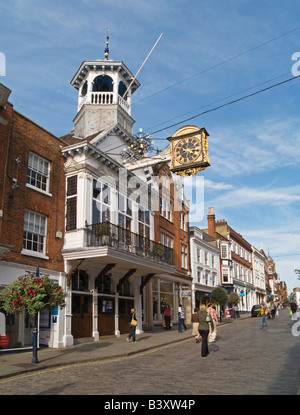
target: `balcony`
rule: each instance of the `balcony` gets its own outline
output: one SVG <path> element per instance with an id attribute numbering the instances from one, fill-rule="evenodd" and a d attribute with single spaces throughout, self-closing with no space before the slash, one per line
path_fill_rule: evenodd
<path id="1" fill-rule="evenodd" d="M 130 104 L 119 95 L 115 99 L 114 97 L 114 93 L 112 92 L 92 92 L 84 96 L 79 96 L 78 112 L 84 104 L 89 104 L 106 105 L 117 104 L 125 111 L 130 115 L 131 109 L 131 108 Z M 116 101 L 117 98 L 117 103 Z"/>
<path id="2" fill-rule="evenodd" d="M 174 265 L 173 249 L 167 247 L 145 237 L 108 222 L 104 222 L 87 226 L 87 246 L 89 247 L 106 246 L 115 248 L 135 255 L 164 263 L 170 265 Z"/>

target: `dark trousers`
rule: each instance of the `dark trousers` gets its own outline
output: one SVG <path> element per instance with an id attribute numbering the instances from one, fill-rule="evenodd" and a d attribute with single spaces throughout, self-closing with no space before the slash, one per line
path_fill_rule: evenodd
<path id="1" fill-rule="evenodd" d="M 209 354 L 208 345 L 208 340 L 209 330 L 203 330 L 199 329 L 200 336 L 202 337 L 201 355 L 203 357 L 207 356 Z"/>
<path id="2" fill-rule="evenodd" d="M 171 316 L 167 316 L 163 317 L 165 318 L 166 329 L 169 330 L 171 329 L 170 323 L 171 321 Z"/>
<path id="3" fill-rule="evenodd" d="M 129 334 L 128 338 L 129 340 L 132 336 L 132 342 L 135 342 L 136 326 L 131 325 L 131 323 L 129 323 L 130 330 L 130 334 Z"/>

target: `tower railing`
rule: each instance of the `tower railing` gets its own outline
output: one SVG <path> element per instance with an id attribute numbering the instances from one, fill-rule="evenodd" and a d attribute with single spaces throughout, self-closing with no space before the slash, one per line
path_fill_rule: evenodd
<path id="1" fill-rule="evenodd" d="M 106 105 L 113 104 L 113 92 L 91 92 L 91 96 L 90 103 L 93 104 L 101 104 Z"/>
<path id="2" fill-rule="evenodd" d="M 88 94 L 84 96 L 80 96 L 79 101 L 78 107 L 78 111 L 80 110 L 82 106 L 86 104 L 107 105 L 116 104 L 116 103 L 128 113 L 130 114 L 130 104 L 126 101 L 125 101 L 119 94 L 117 98 L 118 102 L 114 102 L 114 93 L 112 92 L 91 92 L 89 98 Z"/>

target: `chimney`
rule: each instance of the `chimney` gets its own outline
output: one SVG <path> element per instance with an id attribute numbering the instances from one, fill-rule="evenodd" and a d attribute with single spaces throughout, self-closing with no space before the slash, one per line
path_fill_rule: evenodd
<path id="1" fill-rule="evenodd" d="M 215 216 L 213 211 L 213 207 L 209 207 L 209 213 L 207 217 L 208 223 L 208 234 L 213 237 L 215 238 Z"/>

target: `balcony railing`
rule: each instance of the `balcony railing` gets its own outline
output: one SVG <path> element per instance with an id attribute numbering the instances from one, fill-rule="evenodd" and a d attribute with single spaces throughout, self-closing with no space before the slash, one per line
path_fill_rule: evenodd
<path id="1" fill-rule="evenodd" d="M 117 248 L 127 252 L 130 252 L 138 256 L 145 257 L 166 263 L 170 265 L 174 265 L 173 250 L 145 237 L 113 224 L 109 222 L 100 223 L 87 226 L 87 246 L 107 246 Z"/>

